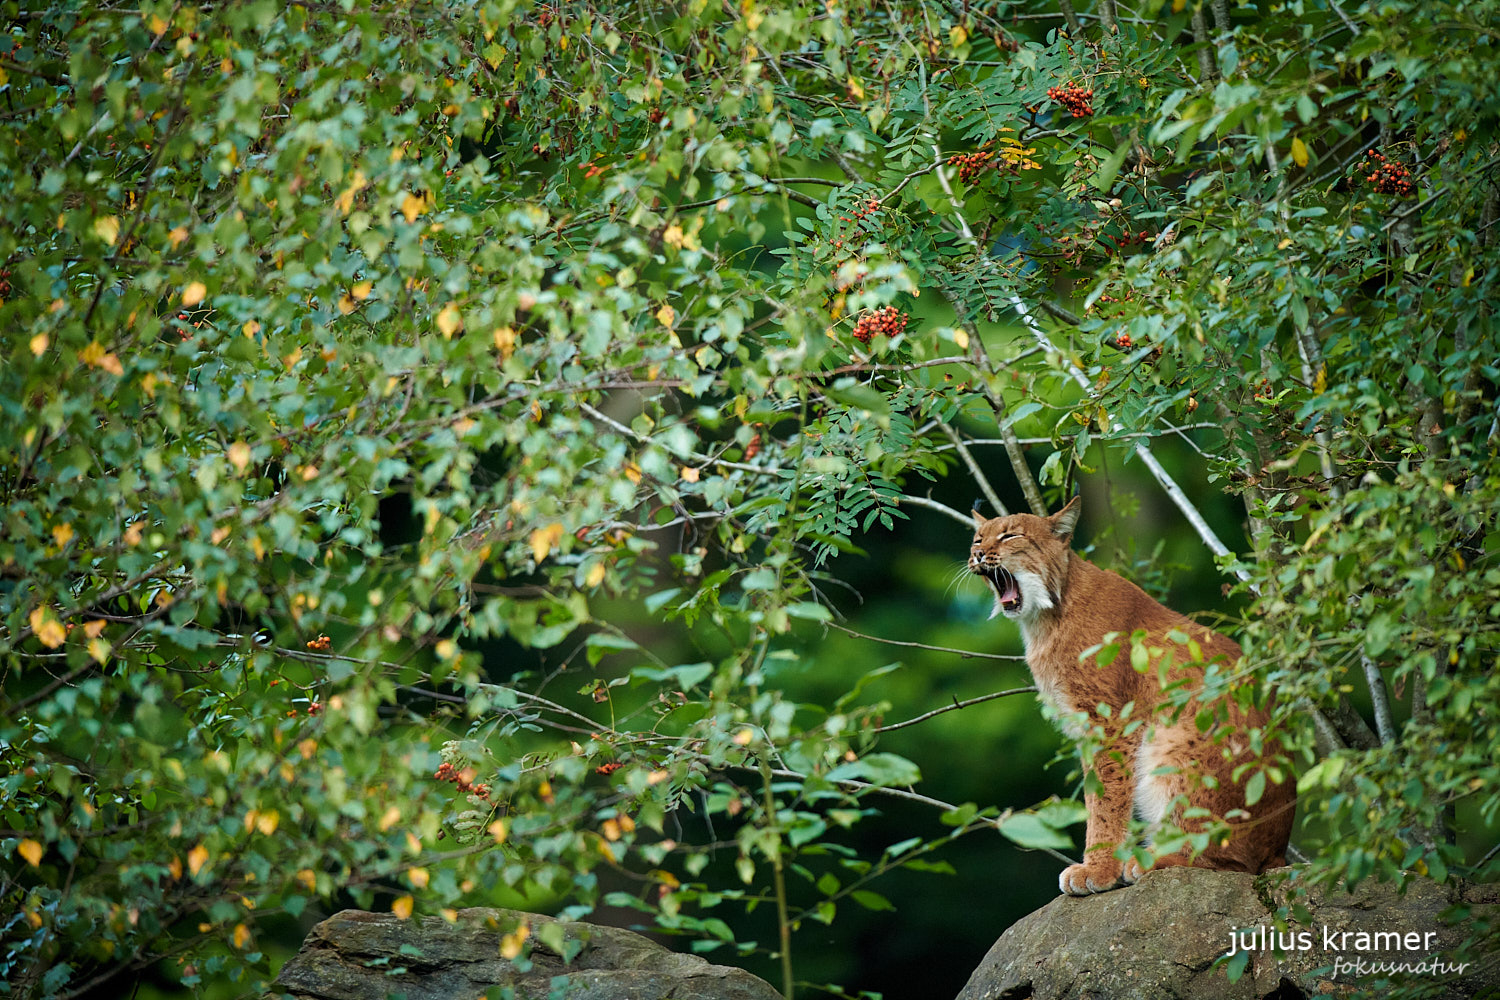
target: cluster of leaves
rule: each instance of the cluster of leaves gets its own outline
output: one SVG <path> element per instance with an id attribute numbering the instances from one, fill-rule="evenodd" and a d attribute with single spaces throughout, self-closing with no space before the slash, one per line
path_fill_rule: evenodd
<path id="1" fill-rule="evenodd" d="M 999 440 L 1032 510 L 1046 509 L 1030 465 L 1060 494 L 1107 454 L 1137 455 L 1187 513 L 1197 513 L 1144 443 L 1204 406 L 1200 470 L 1245 498 L 1254 552 L 1237 560 L 1198 517 L 1201 538 L 1256 595 L 1247 648 L 1289 706 L 1326 722 L 1324 760 L 1305 774 L 1323 876 L 1495 874 L 1481 858 L 1500 808 L 1494 675 L 1496 437 L 1494 4 L 1397 5 L 1288 14 L 1165 10 L 1157 22 L 1118 23 L 1111 0 L 1085 25 L 1068 4 L 1018 25 L 1004 4 L 942 12 L 877 4 L 289 5 L 258 0 L 210 9 L 167 4 L 38 13 L 16 21 L 0 79 L 6 113 L 2 409 L 15 428 L 1 449 L 0 652 L 4 667 L 0 844 L 21 863 L 0 882 L 0 970 L 28 995 L 74 997 L 171 957 L 181 980 L 266 974 L 256 926 L 339 893 L 404 913 L 443 910 L 482 884 L 583 913 L 602 900 L 643 910 L 665 929 L 779 955 L 790 995 L 794 930 L 855 905 L 890 906 L 869 884 L 890 869 L 943 870 L 929 855 L 956 836 L 990 828 L 1031 849 L 1068 849 L 1076 804 L 1005 813 L 919 794 L 920 765 L 878 748 L 888 708 L 859 685 L 831 705 L 796 703 L 777 681 L 835 614 L 828 559 L 923 507 L 966 519 L 918 492 L 959 464 L 988 490 L 976 449 Z M 943 823 L 866 857 L 843 840 L 885 797 L 929 806 Z M 1417 167 L 1413 199 L 1352 185 L 1350 167 L 1374 147 Z M 775 908 L 777 941 L 746 941 L 712 910 L 727 903 Z M 1063 114 L 1046 95 L 1064 85 L 1088 90 L 1091 115 Z M 856 338 L 859 317 L 889 308 L 915 321 Z M 993 146 L 995 165 L 959 183 L 948 164 Z M 1357 678 L 1369 693 L 1374 733 L 1342 695 Z M 681 832 L 688 812 L 721 824 L 705 842 Z M 1021 422 L 1043 433 L 1029 464 L 1015 433 Z"/>

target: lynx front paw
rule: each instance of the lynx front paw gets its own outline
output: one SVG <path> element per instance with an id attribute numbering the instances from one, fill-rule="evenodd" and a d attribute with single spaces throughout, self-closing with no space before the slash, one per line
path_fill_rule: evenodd
<path id="1" fill-rule="evenodd" d="M 1124 883 L 1128 885 L 1134 885 L 1143 875 L 1147 869 L 1133 856 L 1124 862 L 1121 877 Z"/>
<path id="2" fill-rule="evenodd" d="M 1060 890 L 1067 895 L 1082 896 L 1108 891 L 1126 884 L 1122 878 L 1122 870 L 1120 862 L 1112 857 L 1108 857 L 1073 865 L 1063 870 L 1059 879 Z"/>

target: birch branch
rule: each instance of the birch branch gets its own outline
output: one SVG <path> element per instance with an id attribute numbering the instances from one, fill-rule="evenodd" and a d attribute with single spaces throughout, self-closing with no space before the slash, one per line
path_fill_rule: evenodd
<path id="1" fill-rule="evenodd" d="M 978 484 L 986 499 L 999 516 L 1004 516 L 1009 513 L 957 432 L 945 422 L 939 425 Z"/>
<path id="2" fill-rule="evenodd" d="M 1233 554 L 1216 534 L 1173 478 L 1161 465 L 1147 445 L 1138 441 L 1134 447 L 1135 453 L 1194 528 L 1199 536 L 1215 555 L 1227 557 Z M 1091 383 L 1079 368 L 1065 355 L 1057 349 L 1020 297 L 1012 293 L 1010 300 L 1013 307 L 1039 344 L 1049 352 L 1060 357 L 1068 373 L 1087 395 L 1093 396 Z M 1247 580 L 1251 577 L 1247 570 L 1237 568 L 1233 571 L 1240 580 Z"/>
<path id="3" fill-rule="evenodd" d="M 1006 415 L 1003 399 L 998 396 L 992 387 L 995 376 L 994 365 L 976 330 L 971 337 L 970 348 L 986 376 L 984 383 L 984 395 L 994 412 L 1012 469 L 1033 514 L 1045 518 L 1049 511 Z M 962 234 L 977 252 L 989 259 L 964 217 L 961 203 L 954 193 L 943 165 L 940 148 L 933 145 L 934 171 L 955 212 Z"/>

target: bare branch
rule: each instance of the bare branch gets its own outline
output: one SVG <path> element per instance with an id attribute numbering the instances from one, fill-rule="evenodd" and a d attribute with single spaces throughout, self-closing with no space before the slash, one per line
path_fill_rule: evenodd
<path id="1" fill-rule="evenodd" d="M 1191 16 L 1191 21 L 1200 69 L 1200 80 L 1205 83 L 1212 82 L 1218 76 L 1213 48 L 1202 6 L 1194 6 Z"/>
<path id="2" fill-rule="evenodd" d="M 1377 664 L 1367 655 L 1361 654 L 1361 660 L 1368 687 L 1371 693 L 1378 737 L 1383 745 L 1391 745 L 1396 740 L 1390 705 L 1384 679 Z"/>
<path id="3" fill-rule="evenodd" d="M 1008 661 L 1024 661 L 1024 655 L 1016 654 L 992 654 L 903 640 L 899 640 L 866 634 L 833 622 L 826 622 L 827 626 L 838 630 L 855 637 L 890 645 L 915 648 L 956 654 L 962 658 L 978 658 Z"/>
<path id="4" fill-rule="evenodd" d="M 1227 557 L 1232 555 L 1181 488 L 1162 466 L 1146 444 L 1137 441 L 1134 451 L 1215 555 Z M 1056 348 L 1019 296 L 1011 295 L 1010 302 L 1034 337 L 1049 353 L 1058 355 L 1072 378 L 1089 397 L 1093 395 L 1092 384 L 1079 368 Z M 1249 580 L 1250 574 L 1245 570 L 1237 567 L 1233 572 L 1242 580 Z"/>
<path id="5" fill-rule="evenodd" d="M 969 528 L 973 527 L 973 521 L 971 517 L 937 501 L 922 497 L 905 495 L 899 498 L 898 506 L 909 505 L 927 508 L 944 514 Z"/>
<path id="6" fill-rule="evenodd" d="M 1036 686 L 1032 685 L 991 693 L 962 701 L 955 700 L 952 704 L 941 707 L 904 721 L 879 727 L 874 731 L 880 733 L 894 731 L 914 725 L 936 716 L 967 707 L 972 705 L 1018 694 L 1033 693 L 1038 690 Z"/>
<path id="7" fill-rule="evenodd" d="M 980 488 L 986 499 L 1001 517 L 1009 513 L 959 435 L 950 425 L 943 423 L 941 429 L 949 439 Z"/>

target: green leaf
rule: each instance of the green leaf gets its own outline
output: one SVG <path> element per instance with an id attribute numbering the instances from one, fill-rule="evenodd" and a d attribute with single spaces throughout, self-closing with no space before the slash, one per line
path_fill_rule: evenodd
<path id="1" fill-rule="evenodd" d="M 1070 849 L 1073 845 L 1071 839 L 1047 824 L 1038 816 L 1027 813 L 1018 813 L 1006 818 L 1000 826 L 1000 832 L 1006 837 L 1022 847 L 1030 849 L 1050 848 L 1055 849 Z"/>
<path id="2" fill-rule="evenodd" d="M 1112 154 L 1101 163 L 1089 180 L 1090 185 L 1100 192 L 1107 193 L 1111 188 L 1126 157 L 1132 146 L 1132 141 L 1128 140 L 1122 142 Z"/>

